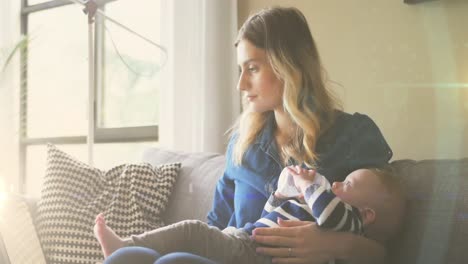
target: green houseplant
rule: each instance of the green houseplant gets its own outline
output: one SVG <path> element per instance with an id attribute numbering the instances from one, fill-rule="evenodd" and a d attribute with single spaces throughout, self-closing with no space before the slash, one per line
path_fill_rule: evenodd
<path id="1" fill-rule="evenodd" d="M 15 43 L 11 48 L 2 48 L 0 51 L 0 66 L 1 68 L 0 77 L 4 77 L 3 76 L 6 70 L 15 56 L 17 54 L 21 52 L 21 51 L 25 51 L 30 41 L 30 38 L 26 35 L 22 35 L 24 36 L 21 36 L 20 40 Z"/>

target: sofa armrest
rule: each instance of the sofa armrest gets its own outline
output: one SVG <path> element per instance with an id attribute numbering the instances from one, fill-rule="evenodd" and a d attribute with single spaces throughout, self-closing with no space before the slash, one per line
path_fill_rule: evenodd
<path id="1" fill-rule="evenodd" d="M 36 228 L 36 223 L 38 207 L 39 198 L 24 196 L 24 201 L 27 205 L 28 206 L 31 217 Z"/>
<path id="2" fill-rule="evenodd" d="M 46 263 L 42 248 L 37 233 L 34 220 L 31 213 L 31 209 L 34 210 L 37 199 L 31 199 L 22 195 L 14 194 L 7 194 L 4 200 L 2 200 L 2 204 L 0 212 L 0 219 L 3 219 L 0 223 L 0 263 Z"/>
<path id="3" fill-rule="evenodd" d="M 0 263 L 5 264 L 10 264 L 10 262 L 9 257 L 4 244 L 2 236 L 0 232 Z"/>

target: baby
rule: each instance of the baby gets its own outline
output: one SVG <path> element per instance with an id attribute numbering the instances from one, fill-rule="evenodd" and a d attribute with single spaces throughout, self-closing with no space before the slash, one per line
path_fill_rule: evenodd
<path id="1" fill-rule="evenodd" d="M 384 243 L 395 234 L 400 225 L 404 209 L 404 201 L 400 186 L 393 176 L 384 170 L 376 169 L 359 169 L 349 174 L 343 182 L 336 182 L 330 185 L 326 178 L 313 171 L 296 166 L 285 168 L 279 178 L 277 190 L 271 195 L 266 204 L 261 218 L 253 224 L 249 223 L 243 228 L 228 227 L 222 231 L 215 227 L 211 227 L 201 221 L 191 220 L 184 221 L 125 239 L 120 238 L 115 232 L 106 225 L 103 214 L 97 216 L 94 231 L 106 258 L 118 249 L 127 246 L 139 246 L 153 249 L 162 255 L 173 252 L 190 252 L 213 260 L 220 263 L 271 263 L 271 257 L 257 255 L 255 250 L 257 246 L 250 238 L 253 230 L 258 227 L 271 227 L 278 226 L 276 222 L 278 218 L 286 220 L 316 221 L 319 226 L 339 231 L 347 231 L 366 236 L 379 242 Z"/>

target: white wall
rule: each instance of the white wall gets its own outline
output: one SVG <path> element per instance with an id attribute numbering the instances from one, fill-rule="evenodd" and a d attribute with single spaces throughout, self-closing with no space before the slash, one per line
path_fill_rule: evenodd
<path id="1" fill-rule="evenodd" d="M 16 191 L 17 186 L 18 162 L 17 163 L 18 154 L 17 150 L 18 134 L 18 121 L 16 117 L 18 112 L 17 104 L 14 102 L 17 97 L 19 84 L 19 74 L 13 70 L 18 67 L 17 57 L 4 74 L 0 72 L 0 191 L 7 189 L 9 191 L 12 184 Z M 19 17 L 20 1 L 14 0 L 0 0 L 0 50 L 5 51 L 14 46 L 14 42 L 19 40 L 19 32 L 20 22 Z"/>
<path id="2" fill-rule="evenodd" d="M 319 49 L 322 59 L 331 79 L 342 85 L 335 87 L 343 102 L 345 111 L 366 113 L 376 121 L 394 151 L 394 159 L 409 158 L 415 159 L 468 157 L 468 1 L 458 0 L 442 0 L 410 5 L 404 4 L 402 0 L 368 0 L 352 1 L 330 0 L 239 0 L 239 22 L 242 23 L 249 14 L 260 8 L 272 5 L 295 6 L 305 13 Z"/>

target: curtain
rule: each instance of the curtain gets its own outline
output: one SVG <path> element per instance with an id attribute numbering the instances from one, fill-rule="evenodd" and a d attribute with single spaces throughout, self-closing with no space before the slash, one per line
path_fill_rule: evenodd
<path id="1" fill-rule="evenodd" d="M 233 123 L 240 112 L 240 102 L 239 95 L 236 90 L 237 78 L 236 54 L 234 44 L 237 32 L 237 1 L 229 0 L 166 0 L 163 5 L 162 30 L 161 34 L 162 44 L 168 48 L 168 60 L 161 74 L 162 79 L 159 132 L 160 147 L 186 151 L 224 152 L 227 141 L 225 133 Z"/>
<path id="2" fill-rule="evenodd" d="M 13 189 L 18 190 L 18 179 L 14 176 L 18 175 L 18 147 L 19 137 L 18 133 L 19 121 L 19 104 L 17 103 L 19 99 L 19 88 L 20 84 L 19 77 L 19 58 L 18 54 L 11 62 L 4 72 L 2 72 L 4 63 L 7 55 L 13 48 L 16 42 L 20 40 L 20 1 L 8 0 L 0 0 L 0 90 L 0 183 L 0 192 Z"/>

